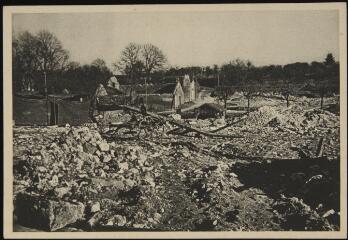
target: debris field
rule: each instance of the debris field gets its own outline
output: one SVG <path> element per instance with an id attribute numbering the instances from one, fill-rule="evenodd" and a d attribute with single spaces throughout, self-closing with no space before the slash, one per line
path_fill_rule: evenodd
<path id="1" fill-rule="evenodd" d="M 151 114 L 145 116 L 135 111 L 124 110 L 122 121 L 115 124 L 88 123 L 81 126 L 52 126 L 44 127 L 14 126 L 13 138 L 14 152 L 13 167 L 14 221 L 15 231 L 115 231 L 264 231 L 305 230 L 318 231 L 339 230 L 340 222 L 339 182 L 340 140 L 339 113 L 316 107 L 306 107 L 300 98 L 287 108 L 283 104 L 262 106 L 248 114 L 224 119 L 182 120 L 176 115 L 159 118 Z"/>

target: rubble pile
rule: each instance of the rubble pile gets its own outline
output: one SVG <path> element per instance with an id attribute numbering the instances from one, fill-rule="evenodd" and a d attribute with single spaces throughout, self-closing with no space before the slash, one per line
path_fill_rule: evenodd
<path id="1" fill-rule="evenodd" d="M 125 202 L 137 201 L 144 191 L 149 191 L 156 186 L 154 178 L 155 171 L 153 166 L 140 146 L 122 145 L 117 145 L 113 142 L 109 144 L 105 141 L 97 131 L 93 131 L 86 127 L 79 127 L 77 128 L 67 128 L 56 141 L 46 146 L 41 150 L 35 154 L 29 155 L 27 159 L 20 161 L 15 167 L 15 185 L 25 186 L 20 188 L 20 192 L 28 196 L 26 197 L 38 195 L 48 197 L 50 201 L 57 201 L 64 205 L 70 202 L 75 203 L 80 203 L 84 206 L 88 206 L 95 199 L 100 199 L 100 197 L 113 199 L 118 195 L 125 195 Z M 17 200 L 17 209 L 18 215 L 23 216 L 22 209 L 23 201 L 19 197 Z M 93 205 L 91 208 L 91 214 L 101 208 Z M 55 226 L 49 226 L 49 230 L 56 230 Z M 69 219 L 66 224 L 72 223 Z M 42 209 L 44 212 L 49 210 Z"/>
<path id="2" fill-rule="evenodd" d="M 277 106 L 264 106 L 246 116 L 244 121 L 240 122 L 235 126 L 251 128 L 264 127 L 283 127 L 288 129 L 294 131 L 298 132 L 302 134 L 308 132 L 320 129 L 334 128 L 337 127 L 339 120 L 339 116 L 326 110 L 316 109 L 305 110 L 301 107 L 297 105 L 293 105 L 283 110 Z"/>
<path id="3" fill-rule="evenodd" d="M 261 107 L 257 110 L 253 112 L 250 113 L 246 119 L 246 120 L 238 124 L 237 126 L 244 126 L 261 127 L 265 126 L 267 123 L 278 116 L 278 112 L 275 107 L 268 106 L 264 106 L 262 107 Z"/>
<path id="4" fill-rule="evenodd" d="M 328 221 L 325 217 L 320 217 L 316 210 L 311 209 L 308 205 L 303 202 L 302 200 L 295 197 L 287 198 L 284 195 L 280 200 L 274 203 L 274 208 L 276 213 L 280 215 L 281 223 L 282 227 L 286 230 L 291 231 L 299 231 L 303 230 L 314 231 L 330 231 L 337 230 L 334 226 L 330 225 Z"/>
<path id="5" fill-rule="evenodd" d="M 278 223 L 271 220 L 277 217 L 269 210 L 272 203 L 269 199 L 261 199 L 255 198 L 255 190 L 251 189 L 243 190 L 244 186 L 239 180 L 237 175 L 231 170 L 234 162 L 228 163 L 218 161 L 216 164 L 183 171 L 182 176 L 188 188 L 187 192 L 190 197 L 192 202 L 196 204 L 199 214 L 199 218 L 195 221 L 194 230 L 202 230 L 200 231 L 229 229 L 235 231 L 248 229 L 251 230 L 256 230 L 255 225 L 258 229 L 267 230 L 279 230 Z M 263 206 L 261 211 L 256 210 L 255 205 Z M 251 217 L 256 214 L 260 217 L 258 218 Z"/>
<path id="6" fill-rule="evenodd" d="M 204 203 L 210 203 L 214 201 L 218 197 L 218 193 L 222 192 L 227 193 L 226 191 L 230 191 L 231 189 L 239 187 L 243 185 L 238 181 L 236 174 L 227 172 L 226 170 L 229 169 L 229 165 L 223 162 L 218 162 L 218 164 L 196 169 L 191 169 L 185 173 L 185 177 L 190 187 L 189 193 L 198 204 L 204 205 Z"/>
<path id="7" fill-rule="evenodd" d="M 318 231 L 339 229 L 339 116 L 326 110 L 306 109 L 301 105 L 293 104 L 288 108 L 274 104 L 261 107 L 248 115 L 243 116 L 244 120 L 230 125 L 228 119 L 182 120 L 177 114 L 170 117 L 181 123 L 206 132 L 222 127 L 217 133 L 222 137 L 213 137 L 208 134 L 200 137 L 192 137 L 196 134 L 172 134 L 167 131 L 179 129 L 179 133 L 187 131 L 184 127 L 160 121 L 155 118 L 136 113 L 114 113 L 112 124 L 105 117 L 96 124 L 87 124 L 76 127 L 65 126 L 39 127 L 14 127 L 14 214 L 16 222 L 26 227 L 48 231 L 104 231 L 135 230 L 202 231 L 206 230 L 227 231 L 312 230 Z M 239 135 L 243 137 L 230 138 L 225 135 Z"/>

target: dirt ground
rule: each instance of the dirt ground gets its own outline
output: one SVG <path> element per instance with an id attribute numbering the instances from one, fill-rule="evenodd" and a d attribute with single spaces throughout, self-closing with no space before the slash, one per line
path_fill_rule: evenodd
<path id="1" fill-rule="evenodd" d="M 128 112 L 130 120 L 133 114 L 137 121 L 132 128 L 113 131 L 109 127 L 92 124 L 76 127 L 14 127 L 14 226 L 17 231 L 209 231 L 267 231 L 300 230 L 325 231 L 339 229 L 339 164 L 340 158 L 338 96 L 326 99 L 326 109 L 319 109 L 320 99 L 294 98 L 287 109 L 283 100 L 262 98 L 254 101 L 263 104 L 256 106 L 257 110 L 245 115 L 226 119 L 186 120 L 192 127 L 207 132 L 214 132 L 217 137 L 191 132 L 184 134 L 169 134 L 176 127 L 168 122 L 160 123 L 150 117 Z M 239 98 L 238 103 L 244 104 L 244 100 Z M 234 134 L 235 138 L 223 137 Z"/>

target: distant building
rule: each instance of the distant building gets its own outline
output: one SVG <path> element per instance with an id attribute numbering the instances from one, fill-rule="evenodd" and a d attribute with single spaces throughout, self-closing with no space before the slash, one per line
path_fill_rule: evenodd
<path id="1" fill-rule="evenodd" d="M 185 75 L 182 81 L 182 86 L 184 93 L 184 102 L 190 102 L 191 100 L 191 79 L 190 81 L 189 75 Z"/>
<path id="2" fill-rule="evenodd" d="M 171 99 L 172 103 L 172 108 L 176 109 L 180 107 L 180 105 L 184 104 L 185 99 L 183 98 L 185 97 L 183 89 L 179 80 L 176 84 L 169 83 L 171 84 L 166 84 L 165 86 L 158 90 L 153 93 L 162 95 L 163 98 L 169 97 Z"/>
<path id="3" fill-rule="evenodd" d="M 117 76 L 113 76 L 108 80 L 107 84 L 107 88 L 108 87 L 120 90 L 120 84 L 116 77 Z"/>
<path id="4" fill-rule="evenodd" d="M 190 83 L 190 101 L 194 101 L 198 98 L 199 90 L 199 84 L 197 80 L 195 79 L 193 79 Z"/>

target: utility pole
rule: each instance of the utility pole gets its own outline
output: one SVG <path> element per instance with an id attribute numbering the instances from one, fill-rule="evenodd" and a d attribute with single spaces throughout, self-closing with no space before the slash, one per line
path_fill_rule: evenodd
<path id="1" fill-rule="evenodd" d="M 47 119 L 47 125 L 49 125 L 49 116 L 48 101 L 47 86 L 46 71 L 44 71 L 44 90 L 46 98 L 46 103 Z"/>
<path id="2" fill-rule="evenodd" d="M 145 102 L 146 108 L 148 106 L 147 97 L 147 77 L 145 77 Z"/>

